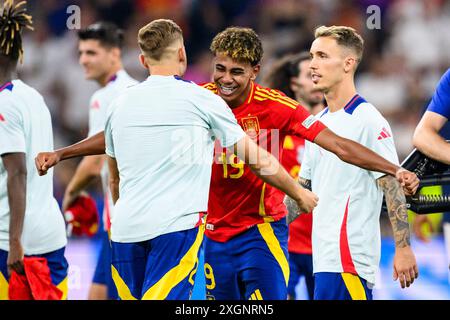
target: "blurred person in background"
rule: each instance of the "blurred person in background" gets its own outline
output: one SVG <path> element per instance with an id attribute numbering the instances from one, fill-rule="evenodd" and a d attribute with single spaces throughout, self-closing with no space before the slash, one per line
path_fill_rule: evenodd
<path id="1" fill-rule="evenodd" d="M 448 69 L 440 80 L 430 103 L 429 104 L 425 113 L 422 117 L 414 133 L 413 142 L 415 147 L 429 157 L 444 163 L 450 165 L 450 144 L 445 140 L 450 138 L 449 131 L 445 126 L 450 118 L 450 69 Z M 443 230 L 448 262 L 450 269 L 450 213 L 444 213 L 443 218 Z M 425 240 L 426 238 L 423 233 L 422 225 L 432 225 L 427 215 L 420 215 L 415 218 L 414 230 L 419 239 Z M 444 194 L 448 194 L 449 186 L 443 186 Z"/>
<path id="2" fill-rule="evenodd" d="M 42 96 L 33 88 L 16 78 L 18 60 L 22 62 L 23 51 L 22 44 L 22 29 L 32 29 L 32 19 L 26 12 L 25 1 L 15 4 L 13 0 L 5 0 L 0 10 L 0 163 L 0 300 L 13 299 L 66 299 L 68 291 L 67 278 L 68 264 L 64 254 L 67 241 L 65 233 L 65 224 L 57 203 L 53 196 L 53 171 L 41 179 L 34 168 L 34 157 L 40 149 L 53 149 L 53 133 L 50 113 Z"/>
<path id="3" fill-rule="evenodd" d="M 311 78 L 311 73 L 309 68 L 310 58 L 309 52 L 302 52 L 300 53 L 286 56 L 274 63 L 269 72 L 263 81 L 264 84 L 271 88 L 279 90 L 292 99 L 296 100 L 312 114 L 314 115 L 321 111 L 324 107 L 324 100 L 323 93 L 313 88 L 314 84 Z M 288 286 L 288 299 L 292 300 L 296 300 L 296 288 L 301 277 L 304 277 L 307 290 L 308 298 L 312 301 L 314 294 L 314 284 L 312 260 L 312 247 L 311 243 L 312 221 L 312 214 L 302 214 L 289 225 L 288 249 L 289 255 L 290 276 Z M 293 177 L 297 180 L 304 152 L 305 139 L 295 136 L 287 135 L 283 143 L 282 164 Z"/>

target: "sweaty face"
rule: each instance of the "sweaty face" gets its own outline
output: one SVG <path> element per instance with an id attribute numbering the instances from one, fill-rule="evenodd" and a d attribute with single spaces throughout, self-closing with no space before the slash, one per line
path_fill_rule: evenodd
<path id="1" fill-rule="evenodd" d="M 255 79 L 259 71 L 259 65 L 253 66 L 248 62 L 239 62 L 224 54 L 217 54 L 214 60 L 214 66 L 213 79 L 218 88 L 218 93 L 227 103 L 232 108 L 240 106 L 246 99 L 250 93 L 252 80 Z"/>
<path id="2" fill-rule="evenodd" d="M 311 77 L 314 84 L 314 89 L 319 90 L 325 93 L 329 91 L 333 87 L 342 80 L 344 73 L 345 57 L 344 50 L 338 45 L 336 40 L 330 37 L 320 37 L 315 39 L 311 46 L 310 52 L 311 58 L 310 65 L 311 73 Z"/>
<path id="3" fill-rule="evenodd" d="M 295 88 L 295 93 L 297 98 L 303 101 L 310 106 L 313 106 L 319 103 L 323 100 L 323 93 L 315 88 L 314 89 L 314 84 L 311 77 L 311 71 L 309 67 L 311 61 L 307 60 L 304 60 L 299 63 L 299 70 L 300 72 L 298 77 L 294 79 L 297 85 Z"/>
<path id="4" fill-rule="evenodd" d="M 113 50 L 103 47 L 98 40 L 79 40 L 79 64 L 83 67 L 85 74 L 86 79 L 93 80 L 99 80 L 108 74 L 114 62 Z"/>

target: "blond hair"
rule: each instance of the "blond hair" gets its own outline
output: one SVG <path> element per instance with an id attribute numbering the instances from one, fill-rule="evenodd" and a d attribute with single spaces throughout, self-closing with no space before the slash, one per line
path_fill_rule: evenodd
<path id="1" fill-rule="evenodd" d="M 362 37 L 357 33 L 355 29 L 350 27 L 344 26 L 321 26 L 315 29 L 315 38 L 324 37 L 330 37 L 336 40 L 339 45 L 347 48 L 353 50 L 357 57 L 357 65 L 361 62 L 363 54 L 364 48 L 364 41 Z"/>
<path id="2" fill-rule="evenodd" d="M 259 64 L 263 55 L 263 50 L 261 41 L 255 31 L 249 28 L 235 27 L 229 27 L 214 37 L 210 47 L 211 52 L 215 55 L 220 54 L 224 54 L 235 60 L 243 62 L 248 62 L 253 66 Z"/>
<path id="3" fill-rule="evenodd" d="M 144 56 L 154 60 L 160 61 L 163 56 L 166 53 L 166 49 L 172 45 L 175 41 L 183 39 L 181 28 L 173 21 L 169 19 L 158 19 L 151 22 L 139 30 L 138 37 L 138 44 Z"/>

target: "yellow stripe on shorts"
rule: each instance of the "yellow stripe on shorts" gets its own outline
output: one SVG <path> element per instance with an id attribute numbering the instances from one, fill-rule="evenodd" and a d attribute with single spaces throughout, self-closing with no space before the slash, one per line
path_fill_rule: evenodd
<path id="1" fill-rule="evenodd" d="M 61 300 L 67 300 L 68 294 L 68 277 L 66 276 L 57 286 L 58 289 L 62 291 L 63 294 L 62 295 Z"/>
<path id="2" fill-rule="evenodd" d="M 0 300 L 9 300 L 9 293 L 8 295 L 9 286 L 8 282 L 1 272 L 0 273 Z"/>
<path id="3" fill-rule="evenodd" d="M 118 294 L 121 300 L 137 300 L 132 294 L 130 290 L 123 279 L 121 277 L 114 265 L 111 265 L 112 275 L 113 280 L 117 289 Z"/>
<path id="4" fill-rule="evenodd" d="M 347 289 L 349 292 L 352 299 L 353 300 L 367 300 L 366 294 L 362 283 L 359 277 L 355 275 L 348 273 L 341 273 L 341 275 L 343 279 Z"/>
<path id="5" fill-rule="evenodd" d="M 290 273 L 289 264 L 286 256 L 277 238 L 274 233 L 273 229 L 270 223 L 265 223 L 259 224 L 257 226 L 270 251 L 273 255 L 279 264 L 282 270 L 285 280 L 287 286 L 289 278 Z"/>
<path id="6" fill-rule="evenodd" d="M 196 261 L 201 244 L 203 239 L 204 229 L 203 223 L 199 228 L 195 241 L 191 247 L 183 257 L 180 261 L 180 263 L 169 271 L 155 284 L 147 290 L 142 299 L 143 300 L 161 300 L 166 299 L 172 289 L 188 276 L 189 274 L 195 266 Z"/>

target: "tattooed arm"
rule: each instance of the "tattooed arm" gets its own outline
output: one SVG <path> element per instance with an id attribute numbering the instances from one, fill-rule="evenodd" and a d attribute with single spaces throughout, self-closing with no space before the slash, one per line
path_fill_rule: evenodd
<path id="1" fill-rule="evenodd" d="M 395 241 L 395 247 L 394 268 L 393 277 L 394 281 L 398 279 L 402 288 L 409 287 L 418 276 L 418 270 L 414 254 L 410 247 L 410 234 L 407 211 L 406 204 L 406 199 L 399 182 L 393 176 L 383 176 L 377 180 L 378 186 L 382 189 L 386 199 L 387 209 L 392 228 Z"/>
<path id="2" fill-rule="evenodd" d="M 288 196 L 286 196 L 284 200 L 284 202 L 288 211 L 287 220 L 287 224 L 289 224 L 295 220 L 301 213 L 297 204 L 297 202 Z M 302 187 L 311 191 L 311 180 L 309 180 L 299 177 L 298 182 Z"/>

